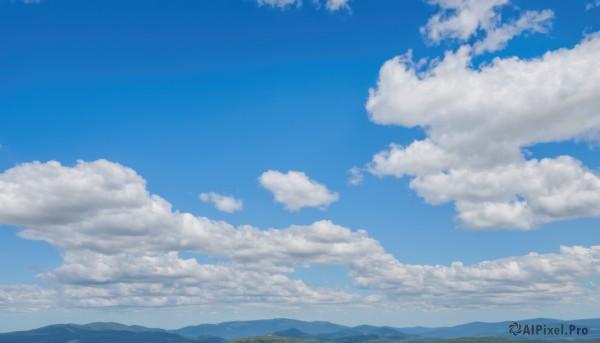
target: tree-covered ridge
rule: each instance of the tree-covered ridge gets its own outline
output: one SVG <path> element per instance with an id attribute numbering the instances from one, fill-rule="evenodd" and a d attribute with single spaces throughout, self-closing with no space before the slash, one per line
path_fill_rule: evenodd
<path id="1" fill-rule="evenodd" d="M 15 332 L 0 334 L 0 343 L 109 343 L 122 342 L 133 343 L 225 343 L 225 339 L 214 337 L 197 337 L 195 338 L 185 337 L 159 329 L 148 329 L 148 328 L 109 323 L 97 323 L 86 325 L 75 325 L 71 324 L 61 325 L 53 325 L 34 330 Z"/>
<path id="2" fill-rule="evenodd" d="M 580 327 L 589 328 L 589 334 L 584 337 L 564 336 L 557 337 L 520 335 L 516 337 L 509 333 L 508 328 L 512 322 L 485 323 L 477 322 L 442 328 L 427 328 L 419 327 L 399 328 L 384 326 L 361 325 L 352 327 L 326 322 L 315 321 L 311 322 L 279 318 L 267 320 L 239 321 L 191 326 L 175 330 L 168 330 L 125 325 L 117 323 L 93 323 L 85 325 L 66 324 L 49 326 L 33 330 L 7 333 L 0 333 L 0 343 L 19 343 L 23 342 L 56 343 L 140 342 L 157 343 L 332 343 L 454 343 L 467 342 L 471 343 L 537 342 L 549 343 L 558 342 L 564 343 L 572 341 L 587 343 L 600 343 L 600 319 L 573 320 L 569 322 Z M 551 328 L 557 325 L 564 325 L 564 321 L 543 318 L 519 321 L 524 325 L 534 323 L 546 325 Z"/>
<path id="3" fill-rule="evenodd" d="M 381 338 L 360 340 L 356 338 L 353 340 L 325 340 L 310 338 L 296 338 L 273 336 L 259 336 L 254 337 L 232 340 L 228 343 L 342 343 L 356 342 L 367 343 L 513 343 L 517 342 L 538 343 L 563 343 L 567 342 L 586 343 L 599 343 L 599 340 L 525 340 L 509 339 L 493 337 L 468 337 L 448 339 L 424 338 L 412 337 L 401 339 L 391 339 Z"/>

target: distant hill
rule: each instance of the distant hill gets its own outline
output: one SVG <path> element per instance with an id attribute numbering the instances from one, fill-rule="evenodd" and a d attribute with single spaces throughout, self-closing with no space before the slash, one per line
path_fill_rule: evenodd
<path id="1" fill-rule="evenodd" d="M 97 331 L 106 330 L 111 330 L 126 331 L 137 332 L 160 331 L 164 331 L 163 329 L 155 328 L 149 328 L 141 326 L 135 325 L 131 325 L 131 326 L 118 323 L 110 322 L 95 322 L 88 324 L 84 325 L 80 325 L 70 324 L 70 326 L 79 328 L 87 330 Z"/>
<path id="2" fill-rule="evenodd" d="M 405 332 L 401 332 L 400 330 L 385 326 L 381 327 L 366 325 L 357 326 L 352 328 L 353 331 L 357 331 L 364 335 L 376 335 L 381 338 L 389 338 L 402 339 L 408 337 L 408 336 Z"/>
<path id="3" fill-rule="evenodd" d="M 273 333 L 272 336 L 301 339 L 308 339 L 316 341 L 329 341 L 341 343 L 360 342 L 365 342 L 380 339 L 387 339 L 400 340 L 408 337 L 407 335 L 391 328 L 362 325 L 357 327 L 342 330 L 329 333 L 313 334 L 306 333 L 294 328 Z"/>
<path id="4" fill-rule="evenodd" d="M 540 340 L 544 341 L 572 339 L 600 341 L 600 319 L 592 319 L 565 321 L 543 318 L 518 321 L 522 325 L 545 325 L 549 327 L 572 324 L 590 329 L 588 335 L 576 337 L 568 336 L 514 336 L 508 330 L 513 321 L 496 322 L 494 323 L 476 322 L 449 327 L 431 328 L 419 327 L 399 328 L 364 325 L 350 327 L 327 322 L 306 322 L 297 320 L 285 319 L 228 322 L 217 324 L 206 324 L 171 331 L 190 338 L 199 335 L 219 336 L 228 339 L 234 339 L 269 335 L 299 339 L 310 339 L 343 342 L 365 341 L 370 339 L 399 340 L 418 339 L 442 340 L 469 337 L 479 338 L 492 337 L 514 340 Z"/>
<path id="5" fill-rule="evenodd" d="M 294 338 L 314 338 L 314 335 L 313 335 L 306 333 L 294 328 L 285 330 L 281 331 L 275 332 L 271 335 L 274 336 L 283 337 Z"/>
<path id="6" fill-rule="evenodd" d="M 339 341 L 306 339 L 290 337 L 266 336 L 257 336 L 259 337 L 244 338 L 231 341 L 231 343 L 514 343 L 519 341 L 504 338 L 490 337 L 481 337 L 475 338 L 471 337 L 447 339 L 431 338 L 419 338 L 413 337 L 400 340 L 392 339 L 374 339 L 358 340 L 352 339 Z M 598 340 L 578 340 L 574 341 L 556 340 L 531 340 L 526 343 L 566 343 L 570 342 L 583 343 L 598 343 Z"/>
<path id="7" fill-rule="evenodd" d="M 205 324 L 185 327 L 181 329 L 171 331 L 171 332 L 188 337 L 194 337 L 202 335 L 207 335 L 221 337 L 228 339 L 232 339 L 268 335 L 280 331 L 291 329 L 296 329 L 309 334 L 329 333 L 346 329 L 347 327 L 340 325 L 327 322 L 316 321 L 310 322 L 288 319 L 271 319 L 269 320 L 241 321 L 226 322 L 218 324 Z"/>
<path id="8" fill-rule="evenodd" d="M 95 323 L 84 325 L 54 325 L 32 330 L 0 334 L 0 343 L 19 343 L 23 342 L 50 343 L 106 343 L 110 342 L 145 343 L 224 343 L 228 340 L 233 340 L 237 343 L 316 343 L 320 342 L 337 343 L 413 343 L 433 343 L 444 342 L 453 343 L 468 342 L 472 343 L 487 342 L 499 343 L 521 341 L 525 340 L 529 343 L 540 342 L 564 342 L 575 339 L 579 342 L 600 342 L 600 319 L 590 319 L 566 321 L 543 318 L 517 321 L 523 327 L 530 324 L 555 327 L 574 325 L 589 330 L 586 336 L 562 336 L 546 335 L 526 336 L 522 335 L 514 336 L 508 330 L 513 321 L 490 323 L 476 322 L 450 327 L 431 328 L 417 327 L 397 328 L 382 326 L 363 325 L 351 327 L 320 321 L 309 322 L 289 319 L 279 319 L 230 322 L 192 326 L 170 331 L 139 326 L 129 326 L 117 323 Z"/>
<path id="9" fill-rule="evenodd" d="M 513 340 L 528 340 L 535 339 L 539 340 L 568 339 L 587 339 L 600 340 L 600 319 L 591 319 L 567 321 L 544 318 L 531 319 L 518 321 L 520 325 L 545 325 L 548 327 L 556 327 L 562 324 L 566 327 L 569 325 L 575 325 L 579 327 L 585 327 L 589 329 L 588 335 L 576 337 L 568 336 L 545 336 L 541 335 L 533 336 L 513 335 L 507 330 L 514 321 L 497 322 L 493 323 L 476 322 L 449 327 L 435 328 L 397 328 L 398 331 L 414 334 L 424 337 L 443 338 L 476 337 L 488 337 L 490 336 L 504 338 L 509 338 Z"/>
<path id="10" fill-rule="evenodd" d="M 413 327 L 408 327 L 396 328 L 396 330 L 398 330 L 404 333 L 412 335 L 419 335 L 423 333 L 427 332 L 434 329 L 435 328 L 429 328 L 421 326 L 417 326 Z"/>
<path id="11" fill-rule="evenodd" d="M 95 323 L 86 325 L 63 324 L 59 325 L 53 325 L 33 330 L 0 334 L 0 342 L 5 343 L 110 343 L 118 342 L 139 343 L 225 343 L 223 339 L 211 337 L 197 338 L 185 338 L 179 335 L 159 329 L 151 329 L 138 326 L 130 326 L 114 323 Z"/>

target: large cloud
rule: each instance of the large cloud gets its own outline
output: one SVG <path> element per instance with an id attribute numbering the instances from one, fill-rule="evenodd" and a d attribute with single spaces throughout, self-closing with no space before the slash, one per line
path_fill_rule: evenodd
<path id="1" fill-rule="evenodd" d="M 313 263 L 328 264 L 344 264 L 363 255 L 383 251 L 378 243 L 363 232 L 354 232 L 325 221 L 306 226 L 293 226 L 284 230 L 262 230 L 249 226 L 234 227 L 229 224 L 170 210 L 172 206 L 163 199 L 147 192 L 145 181 L 131 169 L 105 160 L 87 163 L 80 161 L 73 167 L 65 167 L 56 162 L 22 164 L 0 175 L 0 224 L 16 225 L 22 229 L 20 236 L 27 239 L 44 240 L 61 249 L 64 265 L 39 275 L 56 288 L 68 305 L 110 306 L 123 305 L 174 305 L 188 303 L 235 301 L 286 303 L 304 302 L 321 304 L 356 301 L 358 296 L 342 291 L 310 287 L 300 280 L 292 280 L 284 274 Z M 42 290 L 27 285 L 3 290 L 2 307 L 11 309 L 21 293 L 25 299 L 33 293 L 46 294 Z M 199 264 L 196 259 L 178 257 L 181 251 L 207 255 L 218 260 L 211 264 Z"/>
<path id="2" fill-rule="evenodd" d="M 461 220 L 467 227 L 482 228 L 508 227 L 528 229 L 549 221 L 587 216 L 600 216 L 600 178 L 578 161 L 568 156 L 526 160 L 523 149 L 534 144 L 597 138 L 600 131 L 600 66 L 600 35 L 594 35 L 586 38 L 574 48 L 548 52 L 539 58 L 524 60 L 517 58 L 496 58 L 489 64 L 476 69 L 471 66 L 471 48 L 465 46 L 454 52 L 447 52 L 444 59 L 420 71 L 408 55 L 395 58 L 385 63 L 380 72 L 377 89 L 371 90 L 367 106 L 372 121 L 381 124 L 424 128 L 428 137 L 405 147 L 394 145 L 374 157 L 370 167 L 376 175 L 414 176 L 411 186 L 430 203 L 455 202 Z"/>
<path id="3" fill-rule="evenodd" d="M 600 276 L 600 247 L 562 247 L 560 253 L 513 257 L 466 266 L 458 262 L 448 266 L 408 265 L 398 261 L 364 231 L 353 231 L 324 220 L 305 226 L 263 230 L 250 226 L 233 227 L 229 224 L 171 210 L 170 204 L 162 198 L 148 193 L 144 180 L 133 170 L 109 161 L 100 160 L 93 162 L 79 162 L 73 167 L 63 166 L 56 162 L 21 164 L 0 174 L 0 223 L 21 227 L 21 237 L 46 241 L 62 250 L 63 264 L 57 268 L 45 271 L 39 275 L 50 286 L 18 285 L 0 286 L 0 309 L 7 311 L 47 308 L 148 306 L 153 307 L 234 303 L 241 307 L 245 303 L 282 306 L 298 304 L 314 306 L 340 306 L 353 304 L 406 305 L 433 307 L 460 306 L 496 306 L 507 296 L 524 302 L 543 299 L 559 302 L 581 301 L 580 297 L 597 291 L 581 284 L 586 278 Z M 356 287 L 365 288 L 372 295 L 364 296 L 345 289 L 315 287 L 290 277 L 291 271 L 313 265 L 338 265 L 347 267 Z M 180 257 L 181 252 L 197 253 L 200 259 L 209 258 L 210 263 L 200 263 L 198 259 Z"/>

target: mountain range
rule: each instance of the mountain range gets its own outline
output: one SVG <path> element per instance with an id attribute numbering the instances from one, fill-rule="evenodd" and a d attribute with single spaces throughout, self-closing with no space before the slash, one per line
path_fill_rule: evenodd
<path id="1" fill-rule="evenodd" d="M 600 342 L 600 319 L 592 319 L 565 321 L 544 318 L 517 321 L 509 321 L 492 323 L 476 322 L 450 327 L 427 328 L 423 327 L 397 327 L 362 325 L 352 327 L 321 321 L 310 322 L 290 319 L 279 319 L 227 322 L 216 324 L 204 324 L 172 330 L 131 326 L 115 323 L 94 323 L 85 325 L 65 324 L 52 325 L 37 329 L 0 334 L 0 342 L 81 343 L 113 342 L 194 343 L 223 343 L 233 340 L 253 342 L 328 342 L 349 343 L 377 341 L 396 342 L 437 342 L 454 341 L 458 338 L 467 337 L 479 337 L 494 337 L 499 339 L 524 340 L 551 341 L 569 339 L 585 340 L 589 342 Z M 586 335 L 526 335 L 522 333 L 532 326 L 554 330 L 561 327 L 566 331 L 572 326 L 586 330 Z M 514 331 L 521 330 L 515 335 L 508 330 L 512 324 Z M 268 337 L 269 339 L 253 339 L 257 337 Z"/>

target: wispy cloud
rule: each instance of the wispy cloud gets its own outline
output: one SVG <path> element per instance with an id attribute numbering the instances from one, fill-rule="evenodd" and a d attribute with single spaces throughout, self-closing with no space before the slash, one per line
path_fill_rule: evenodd
<path id="1" fill-rule="evenodd" d="M 228 213 L 232 213 L 243 209 L 243 201 L 230 196 L 223 195 L 213 192 L 203 193 L 199 194 L 199 199 L 204 202 L 210 202 L 220 211 Z"/>
<path id="2" fill-rule="evenodd" d="M 507 0 L 428 0 L 429 4 L 439 7 L 440 12 L 431 17 L 426 25 L 421 28 L 421 33 L 426 37 L 429 42 L 437 44 L 446 39 L 458 39 L 464 41 L 473 36 L 480 30 L 486 31 L 495 27 L 500 19 L 496 9 L 510 2 Z"/>
<path id="3" fill-rule="evenodd" d="M 484 39 L 475 43 L 473 47 L 475 54 L 481 54 L 485 52 L 492 52 L 503 49 L 508 41 L 524 32 L 528 32 L 547 33 L 551 27 L 552 22 L 551 21 L 554 17 L 554 13 L 548 9 L 543 11 L 530 11 L 526 12 L 517 20 L 494 28 L 488 31 Z"/>
<path id="4" fill-rule="evenodd" d="M 526 32 L 547 33 L 551 27 L 551 21 L 554 17 L 554 13 L 550 10 L 536 11 L 527 11 L 518 18 L 507 23 L 502 23 L 502 18 L 499 13 L 500 8 L 509 4 L 510 0 L 430 0 L 429 3 L 439 7 L 439 12 L 430 18 L 427 24 L 421 28 L 421 32 L 429 43 L 438 44 L 443 40 L 452 39 L 464 42 L 473 37 L 479 37 L 478 41 L 473 45 L 473 53 L 478 54 L 496 51 L 505 47 L 506 43 L 514 37 Z"/>
<path id="5" fill-rule="evenodd" d="M 600 0 L 597 0 L 590 2 L 586 4 L 586 8 L 585 6 L 586 11 L 588 11 L 595 8 L 600 7 Z"/>
<path id="6" fill-rule="evenodd" d="M 348 171 L 349 176 L 348 181 L 349 184 L 354 185 L 358 185 L 362 183 L 364 178 L 363 170 L 357 167 L 354 167 L 349 170 Z"/>
<path id="7" fill-rule="evenodd" d="M 328 10 L 332 12 L 338 11 L 344 9 L 349 9 L 349 4 L 350 0 L 326 0 L 323 2 L 319 0 L 312 0 L 312 2 L 315 6 L 319 7 L 324 6 Z M 302 0 L 256 0 L 259 6 L 267 5 L 273 7 L 284 8 L 292 6 L 300 7 L 302 4 Z"/>
<path id="8" fill-rule="evenodd" d="M 326 0 L 326 8 L 331 11 L 336 11 L 342 9 L 348 9 L 349 7 L 348 2 L 349 4 L 349 0 Z"/>
<path id="9" fill-rule="evenodd" d="M 294 5 L 298 5 L 298 7 L 301 3 L 301 0 L 256 0 L 259 6 L 266 5 L 283 8 L 287 6 Z"/>

